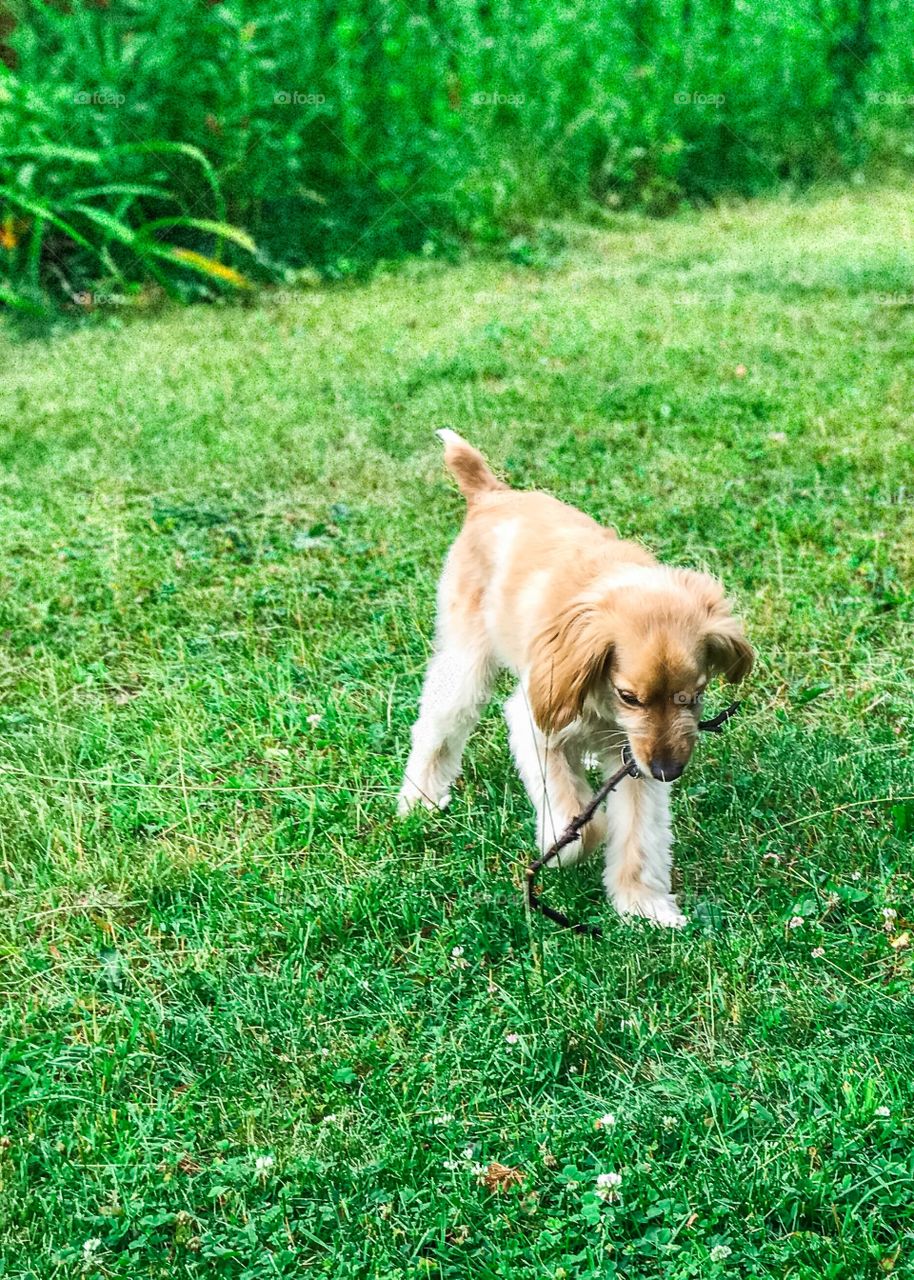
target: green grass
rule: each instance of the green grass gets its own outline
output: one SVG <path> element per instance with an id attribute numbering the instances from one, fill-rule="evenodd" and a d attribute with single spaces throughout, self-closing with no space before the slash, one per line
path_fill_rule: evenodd
<path id="1" fill-rule="evenodd" d="M 0 1274 L 11 1277 L 292 1277 L 843 1277 L 914 1276 L 912 974 L 905 915 L 913 916 L 912 622 L 914 322 L 909 193 L 902 188 L 723 210 L 657 225 L 621 216 L 610 233 L 564 227 L 565 250 L 544 268 L 420 263 L 361 288 L 307 291 L 252 310 L 216 307 L 85 327 L 43 343 L 2 336 L 0 827 L 3 1012 L 0 1081 Z M 466 434 L 515 484 L 552 490 L 674 561 L 719 572 L 739 602 L 760 655 L 742 714 L 719 739 L 704 739 L 675 797 L 679 891 L 694 923 L 680 935 L 619 923 L 602 900 L 595 866 L 550 878 L 552 900 L 605 926 L 597 944 L 525 918 L 518 882 L 533 847 L 531 821 L 494 704 L 467 750 L 465 778 L 448 813 L 395 822 L 392 806 L 432 631 L 435 576 L 463 514 L 431 430 L 446 423 Z M 492 1195 L 472 1172 L 493 1159 L 521 1170 L 523 1184 Z M 593 1195 L 598 1173 L 624 1175 L 615 1203 Z"/>

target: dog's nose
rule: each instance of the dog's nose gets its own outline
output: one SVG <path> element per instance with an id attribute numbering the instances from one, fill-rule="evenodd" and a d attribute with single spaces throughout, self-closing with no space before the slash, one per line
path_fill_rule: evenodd
<path id="1" fill-rule="evenodd" d="M 674 760 L 665 758 L 656 758 L 651 760 L 650 765 L 651 774 L 655 779 L 666 782 L 670 782 L 680 777 L 684 769 L 684 765 Z"/>

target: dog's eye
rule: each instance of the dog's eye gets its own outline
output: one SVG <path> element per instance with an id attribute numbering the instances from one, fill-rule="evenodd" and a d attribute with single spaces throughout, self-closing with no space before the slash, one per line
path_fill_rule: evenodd
<path id="1" fill-rule="evenodd" d="M 616 691 L 621 701 L 626 705 L 633 707 L 638 707 L 642 705 L 636 695 L 630 691 L 617 689 Z"/>

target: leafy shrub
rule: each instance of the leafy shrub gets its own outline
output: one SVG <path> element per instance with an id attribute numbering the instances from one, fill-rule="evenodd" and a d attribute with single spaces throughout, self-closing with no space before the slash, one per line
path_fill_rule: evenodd
<path id="1" fill-rule="evenodd" d="M 243 227 L 260 248 L 255 270 L 312 266 L 343 274 L 375 259 L 471 239 L 483 243 L 513 237 L 541 215 L 636 203 L 661 214 L 681 203 L 848 173 L 872 157 L 910 155 L 914 61 L 906 0 L 568 0 L 559 6 L 540 0 L 316 0 L 300 7 L 273 0 L 186 5 L 185 0 L 75 0 L 67 12 L 43 2 L 15 5 L 8 69 L 0 82 L 0 169 L 8 275 L 18 291 L 64 290 L 118 271 L 184 288 L 187 269 L 218 283 L 219 240 L 228 238 L 225 260 L 238 268 L 253 243 L 226 227 Z M 174 260 L 178 230 L 197 259 Z M 93 211 L 73 210 L 73 190 Z"/>

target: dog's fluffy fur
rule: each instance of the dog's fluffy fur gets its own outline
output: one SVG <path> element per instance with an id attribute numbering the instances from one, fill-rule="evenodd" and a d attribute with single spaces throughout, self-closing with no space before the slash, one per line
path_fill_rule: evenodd
<path id="1" fill-rule="evenodd" d="M 446 463 L 468 503 L 467 519 L 448 556 L 439 586 L 436 646 L 426 676 L 400 798 L 401 814 L 418 804 L 444 808 L 459 770 L 465 742 L 489 697 L 496 672 L 505 667 L 520 679 L 505 708 L 512 752 L 536 812 L 539 844 L 545 851 L 592 796 L 584 765 L 595 760 L 606 772 L 617 766 L 621 747 L 628 740 L 642 776 L 625 779 L 579 840 L 560 855 L 566 866 L 605 844 L 604 887 L 619 912 L 675 926 L 685 922 L 671 889 L 671 832 L 668 782 L 681 774 L 695 744 L 703 687 L 717 673 L 735 684 L 750 672 L 754 655 L 716 580 L 703 573 L 661 566 L 644 548 L 621 539 L 584 514 L 542 493 L 513 491 L 493 475 L 481 454 L 453 431 L 442 430 Z"/>

